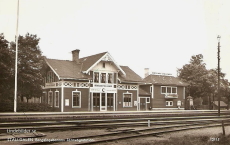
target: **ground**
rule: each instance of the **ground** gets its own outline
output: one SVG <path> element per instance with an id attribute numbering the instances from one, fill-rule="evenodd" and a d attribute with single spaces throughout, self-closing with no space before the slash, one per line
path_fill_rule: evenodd
<path id="1" fill-rule="evenodd" d="M 222 134 L 222 127 L 220 126 L 221 127 L 216 127 L 200 129 L 197 129 L 185 131 L 175 132 L 171 133 L 161 134 L 157 136 L 146 137 L 142 138 L 136 138 L 132 139 L 122 140 L 106 143 L 102 144 L 105 145 L 107 144 L 112 145 L 134 145 L 139 144 L 137 145 L 144 144 L 150 145 L 154 144 L 161 145 L 165 144 L 164 141 L 167 141 L 173 139 L 171 138 L 176 138 L 176 140 L 180 140 L 184 138 L 187 138 L 183 141 L 186 142 L 192 142 L 189 140 L 195 140 L 202 136 L 203 136 L 206 141 L 207 139 L 209 143 L 216 142 L 221 142 L 221 138 L 218 139 L 218 135 Z M 79 136 L 96 135 L 100 134 L 109 133 L 104 129 L 97 129 L 93 130 L 82 130 L 66 131 L 46 132 L 44 133 L 48 136 L 42 138 L 45 139 L 62 139 L 75 137 L 76 138 Z M 11 142 L 7 141 L 2 141 L 0 144 L 15 145 L 26 143 L 30 143 L 29 142 L 25 142 L 15 141 Z M 63 142 L 53 143 L 56 145 L 62 144 L 65 145 L 71 145 L 77 143 L 76 141 L 71 141 L 69 142 Z M 225 126 L 225 130 L 226 136 L 230 134 L 230 126 Z M 199 141 L 198 144 L 199 145 Z"/>

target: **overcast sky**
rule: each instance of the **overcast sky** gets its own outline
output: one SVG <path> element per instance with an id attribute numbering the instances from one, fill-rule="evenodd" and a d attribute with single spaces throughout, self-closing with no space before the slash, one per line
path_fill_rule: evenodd
<path id="1" fill-rule="evenodd" d="M 41 38 L 39 46 L 45 56 L 49 58 L 71 60 L 71 51 L 75 49 L 80 49 L 80 57 L 83 57 L 107 51 L 109 52 L 119 65 L 127 65 L 143 78 L 144 72 L 144 68 L 150 68 L 151 71 L 165 73 L 170 73 L 176 76 L 176 70 L 189 62 L 192 55 L 203 54 L 208 69 L 217 67 L 217 35 L 221 35 L 221 61 L 220 65 L 223 72 L 227 74 L 226 78 L 230 79 L 230 67 L 229 63 L 230 45 L 230 0 L 20 0 L 19 25 L 19 34 L 24 35 L 28 32 L 36 35 Z M 14 41 L 14 37 L 16 33 L 17 0 L 0 0 L 0 33 L 4 33 L 7 40 Z"/>

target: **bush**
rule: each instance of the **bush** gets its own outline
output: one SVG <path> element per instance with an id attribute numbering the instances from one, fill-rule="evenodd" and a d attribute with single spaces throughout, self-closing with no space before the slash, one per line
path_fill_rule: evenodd
<path id="1" fill-rule="evenodd" d="M 17 105 L 17 112 L 25 112 L 32 111 L 37 112 L 35 111 L 40 112 L 53 111 L 52 107 L 50 107 L 50 105 L 43 103 L 32 103 L 18 102 Z M 0 112 L 13 112 L 14 110 L 14 105 L 13 101 L 9 100 L 0 100 Z"/>

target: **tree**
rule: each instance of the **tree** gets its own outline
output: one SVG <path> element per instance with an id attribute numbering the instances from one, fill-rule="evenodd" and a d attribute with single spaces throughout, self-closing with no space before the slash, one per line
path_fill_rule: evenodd
<path id="1" fill-rule="evenodd" d="M 204 97 L 207 93 L 207 86 L 210 85 L 207 81 L 208 81 L 207 75 L 208 77 L 208 72 L 203 61 L 203 55 L 201 54 L 197 54 L 199 55 L 192 56 L 189 64 L 185 64 L 182 68 L 177 70 L 179 75 L 177 76 L 181 79 L 189 84 L 189 86 L 185 89 L 187 89 L 186 94 L 187 96 L 190 95 L 194 98 L 200 97 Z"/>
<path id="2" fill-rule="evenodd" d="M 41 72 L 43 63 L 43 60 L 42 53 L 39 47 L 39 40 L 41 39 L 36 37 L 38 36 L 31 34 L 28 33 L 24 36 L 19 35 L 18 42 L 18 95 L 26 97 L 28 102 L 28 98 L 35 97 L 40 97 L 42 93 L 42 87 L 41 89 L 42 81 L 43 81 Z M 14 42 L 10 42 L 10 47 L 15 53 L 15 48 L 16 46 Z"/>
<path id="3" fill-rule="evenodd" d="M 13 65 L 14 67 L 13 63 L 12 52 L 9 48 L 9 42 L 4 38 L 4 34 L 2 32 L 0 35 L 0 97 L 1 99 L 5 98 L 9 98 L 13 99 L 13 86 L 14 82 Z"/>
<path id="4" fill-rule="evenodd" d="M 195 99 L 200 97 L 203 99 L 203 103 L 206 104 L 211 104 L 211 94 L 213 97 L 212 101 L 213 100 L 217 100 L 217 95 L 218 77 L 218 73 L 217 69 L 213 69 L 207 70 L 203 61 L 203 56 L 202 54 L 198 54 L 191 57 L 190 62 L 189 64 L 185 64 L 182 68 L 177 70 L 179 75 L 177 76 L 180 78 L 184 81 L 188 83 L 189 85 L 186 89 L 186 96 L 190 95 Z M 229 88 L 229 84 L 228 80 L 224 79 L 225 75 L 225 74 L 220 71 L 220 96 L 227 96 Z"/>

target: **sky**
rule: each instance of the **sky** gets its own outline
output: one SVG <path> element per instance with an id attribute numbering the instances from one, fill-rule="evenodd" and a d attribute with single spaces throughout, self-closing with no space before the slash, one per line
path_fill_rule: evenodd
<path id="1" fill-rule="evenodd" d="M 229 63 L 230 59 L 228 56 L 230 53 L 230 0 L 20 0 L 19 5 L 19 21 L 18 34 L 25 35 L 26 33 L 35 34 L 41 39 L 39 45 L 41 50 L 46 57 L 54 59 L 72 60 L 71 50 L 80 49 L 80 57 L 83 57 L 103 52 L 108 51 L 119 65 L 129 66 L 133 70 L 142 77 L 144 77 L 144 68 L 149 68 L 151 72 L 170 73 L 175 76 L 177 75 L 177 68 L 181 68 L 188 63 L 192 55 L 203 54 L 206 65 L 208 69 L 217 68 L 217 36 L 220 35 L 221 52 L 220 53 L 221 58 L 220 65 L 222 72 L 226 73 L 226 78 L 230 81 L 230 67 Z M 0 0 L 0 33 L 4 33 L 5 38 L 9 41 L 14 41 L 16 33 L 17 7 L 17 0 Z"/>

